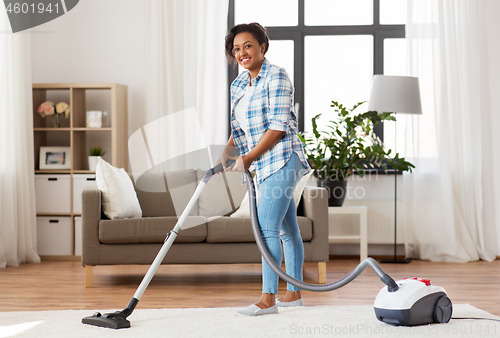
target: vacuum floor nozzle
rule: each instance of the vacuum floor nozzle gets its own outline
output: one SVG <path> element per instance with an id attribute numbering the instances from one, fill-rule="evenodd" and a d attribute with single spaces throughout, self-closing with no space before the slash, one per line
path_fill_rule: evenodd
<path id="1" fill-rule="evenodd" d="M 101 313 L 97 312 L 92 316 L 86 317 L 82 319 L 82 323 L 96 326 L 109 328 L 116 329 L 126 328 L 130 328 L 130 322 L 125 318 L 121 316 L 116 315 L 120 312 L 114 313 L 110 313 L 102 315 Z"/>

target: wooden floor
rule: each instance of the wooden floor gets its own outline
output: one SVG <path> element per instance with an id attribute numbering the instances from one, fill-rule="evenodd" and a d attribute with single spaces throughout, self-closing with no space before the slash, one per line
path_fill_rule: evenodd
<path id="1" fill-rule="evenodd" d="M 94 268 L 94 288 L 88 289 L 84 287 L 84 269 L 79 261 L 42 261 L 42 264 L 23 264 L 18 267 L 8 267 L 0 270 L 0 312 L 9 311 L 70 309 L 104 310 L 125 308 L 149 266 L 99 266 Z M 138 308 L 246 307 L 259 299 L 261 290 L 261 268 L 259 264 L 239 264 L 237 265 L 181 265 L 161 266 L 139 303 Z M 467 303 L 500 316 L 500 259 L 490 263 L 482 261 L 463 264 L 459 263 L 435 263 L 415 260 L 407 265 L 383 264 L 382 268 L 395 279 L 407 277 L 423 277 L 431 279 L 433 284 L 444 287 L 454 304 Z M 371 305 L 383 285 L 369 267 L 358 278 L 348 285 L 338 290 L 324 293 L 303 292 L 303 298 L 306 306 L 321 305 Z M 358 264 L 360 260 L 331 258 L 327 265 L 327 281 L 332 282 L 341 278 Z M 317 276 L 317 264 L 306 263 L 304 277 L 306 282 L 315 283 Z M 283 295 L 286 287 L 285 283 L 280 282 L 279 295 Z"/>

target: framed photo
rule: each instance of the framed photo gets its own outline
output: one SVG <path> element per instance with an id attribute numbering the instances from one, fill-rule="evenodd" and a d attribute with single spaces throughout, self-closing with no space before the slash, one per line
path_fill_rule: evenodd
<path id="1" fill-rule="evenodd" d="M 71 169 L 71 147 L 40 147 L 40 155 L 39 164 L 40 170 L 53 169 L 55 170 L 60 169 Z"/>

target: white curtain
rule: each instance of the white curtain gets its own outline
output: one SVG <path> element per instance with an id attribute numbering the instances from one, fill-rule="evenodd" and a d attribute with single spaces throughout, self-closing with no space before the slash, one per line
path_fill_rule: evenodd
<path id="1" fill-rule="evenodd" d="M 156 120 L 167 115 L 195 108 L 204 135 L 196 133 L 186 134 L 185 130 L 195 121 L 185 121 L 185 125 L 171 125 L 167 131 L 169 139 L 176 139 L 178 142 L 160 142 L 162 147 L 161 152 L 170 153 L 188 153 L 195 145 L 200 143 L 199 138 L 203 137 L 207 145 L 219 145 L 227 143 L 228 109 L 227 64 L 224 53 L 224 45 L 227 26 L 228 0 L 215 0 L 211 1 L 199 0 L 146 0 L 146 76 L 147 80 L 146 119 L 152 126 Z"/>
<path id="2" fill-rule="evenodd" d="M 490 73 L 497 60 L 490 57 L 489 45 L 498 43 L 498 36 L 494 37 L 490 34 L 491 30 L 500 31 L 500 22 L 487 12 L 495 5 L 493 0 L 482 1 L 468 0 L 409 0 L 406 31 L 409 55 L 409 75 L 419 77 L 424 115 L 407 117 L 406 157 L 416 165 L 415 173 L 405 176 L 405 198 L 410 209 L 407 213 L 405 232 L 406 256 L 437 261 L 465 262 L 479 259 L 493 261 L 498 247 L 498 207 L 500 184 L 493 171 L 500 155 L 500 149 L 494 145 L 499 144 L 500 138 L 492 123 L 498 120 L 491 105 L 494 83 L 500 75 Z"/>
<path id="3" fill-rule="evenodd" d="M 4 7 L 0 5 L 0 267 L 16 266 L 23 262 L 38 263 L 40 259 L 37 253 L 35 191 L 34 192 L 33 117 L 31 80 L 30 33 L 19 33 L 13 34 Z"/>

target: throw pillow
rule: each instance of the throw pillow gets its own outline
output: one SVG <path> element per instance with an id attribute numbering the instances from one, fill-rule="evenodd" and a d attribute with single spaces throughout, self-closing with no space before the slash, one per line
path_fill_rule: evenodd
<path id="1" fill-rule="evenodd" d="M 250 217 L 249 204 L 249 200 L 248 191 L 247 191 L 242 201 L 240 206 L 234 213 L 229 216 L 231 217 Z M 256 196 L 257 194 L 257 189 L 256 191 Z"/>
<path id="2" fill-rule="evenodd" d="M 209 181 L 198 199 L 199 215 L 209 218 L 215 216 L 223 216 L 231 214 L 233 211 L 232 205 L 230 199 L 230 195 L 235 208 L 237 208 L 246 191 L 246 185 L 241 185 L 241 174 L 236 172 L 227 172 L 222 175 L 218 174 L 214 175 Z M 204 177 L 207 170 L 197 169 L 197 176 L 198 184 Z M 230 194 L 227 192 L 226 181 L 229 188 Z"/>
<path id="3" fill-rule="evenodd" d="M 138 218 L 142 217 L 142 211 L 132 182 L 129 176 L 124 169 L 120 169 L 113 166 L 101 158 L 99 158 L 96 168 L 96 182 L 98 187 L 102 194 L 102 206 L 104 214 L 111 219 L 134 218 Z"/>
<path id="4" fill-rule="evenodd" d="M 294 197 L 296 205 L 296 208 L 298 208 L 303 192 L 304 189 L 310 177 L 313 173 L 313 170 L 311 170 L 305 175 L 304 175 L 298 183 L 294 191 Z"/>
<path id="5" fill-rule="evenodd" d="M 304 189 L 309 178 L 312 175 L 313 171 L 312 169 L 308 174 L 304 175 L 298 183 L 294 191 L 294 199 L 297 208 L 298 206 Z M 238 210 L 229 217 L 250 217 L 249 207 L 248 190 Z M 256 190 L 256 194 L 258 195 L 257 186 L 255 183 Z"/>

